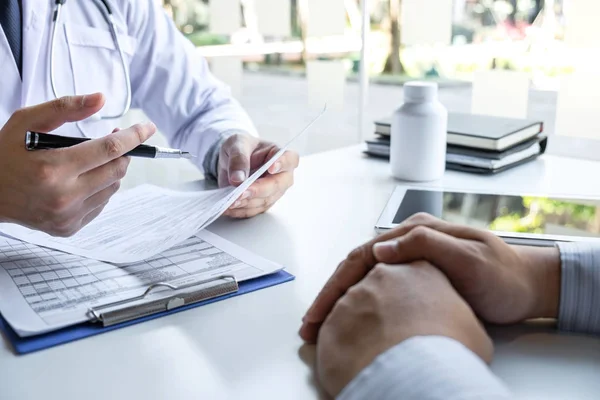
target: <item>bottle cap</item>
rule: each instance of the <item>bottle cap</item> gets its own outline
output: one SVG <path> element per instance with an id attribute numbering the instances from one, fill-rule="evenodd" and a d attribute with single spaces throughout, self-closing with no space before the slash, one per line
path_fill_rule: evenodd
<path id="1" fill-rule="evenodd" d="M 437 98 L 438 88 L 437 83 L 431 82 L 425 82 L 415 81 L 413 82 L 407 82 L 403 87 L 404 94 L 404 98 L 405 102 L 422 102 L 435 100 Z"/>

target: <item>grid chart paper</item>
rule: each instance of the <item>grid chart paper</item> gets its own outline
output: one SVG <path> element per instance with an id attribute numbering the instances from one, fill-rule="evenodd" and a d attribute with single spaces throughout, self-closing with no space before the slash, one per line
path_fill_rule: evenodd
<path id="1" fill-rule="evenodd" d="M 81 257 L 6 238 L 0 238 L 0 263 L 31 309 L 48 325 L 61 324 L 73 320 L 76 316 L 80 319 L 84 317 L 91 306 L 110 303 L 139 295 L 151 284 L 161 282 L 171 282 L 185 280 L 198 281 L 224 274 L 234 274 L 239 281 L 249 276 L 259 275 L 263 272 L 259 267 L 248 265 L 199 237 L 195 236 L 159 255 L 145 261 L 120 266 Z"/>

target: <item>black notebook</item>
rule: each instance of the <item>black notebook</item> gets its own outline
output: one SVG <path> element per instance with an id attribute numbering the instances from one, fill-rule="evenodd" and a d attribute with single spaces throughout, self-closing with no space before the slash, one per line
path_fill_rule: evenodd
<path id="1" fill-rule="evenodd" d="M 543 141 L 547 136 L 540 134 L 537 136 L 503 151 L 495 151 L 470 148 L 461 146 L 447 145 L 447 154 L 467 156 L 491 160 L 500 160 L 516 153 L 520 153 Z M 390 137 L 388 136 L 381 135 L 365 141 L 367 145 L 367 152 L 389 157 L 390 147 Z"/>
<path id="2" fill-rule="evenodd" d="M 461 113 L 449 113 L 447 139 L 448 145 L 467 147 L 473 149 L 501 152 L 518 144 L 532 139 L 543 131 L 543 122 L 535 120 L 516 119 Z M 375 121 L 375 133 L 389 137 L 391 129 L 391 118 Z"/>
<path id="3" fill-rule="evenodd" d="M 525 142 L 515 146 L 508 150 L 501 152 L 497 152 L 465 148 L 460 146 L 447 145 L 446 164 L 448 169 L 487 174 L 500 172 L 535 159 L 545 153 L 547 145 L 547 137 L 543 135 L 538 136 Z M 383 136 L 367 141 L 367 149 L 364 154 L 380 158 L 389 159 L 390 151 L 390 144 L 389 137 Z"/>

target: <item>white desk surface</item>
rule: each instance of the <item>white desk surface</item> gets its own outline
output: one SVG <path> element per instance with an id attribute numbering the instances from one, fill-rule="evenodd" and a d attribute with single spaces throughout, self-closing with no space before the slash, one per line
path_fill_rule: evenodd
<path id="1" fill-rule="evenodd" d="M 234 398 L 257 399 L 309 399 L 324 398 L 314 383 L 311 367 L 315 349 L 304 345 L 297 334 L 303 314 L 334 269 L 349 251 L 374 235 L 373 226 L 396 183 L 390 176 L 387 162 L 364 158 L 359 146 L 302 158 L 294 187 L 268 214 L 246 221 L 220 220 L 209 229 L 284 266 L 296 276 L 296 281 L 25 356 L 14 356 L 6 342 L 0 343 L 0 399 L 215 399 Z M 591 399 L 600 397 L 600 343 L 598 339 L 556 334 L 551 327 L 523 326 L 510 328 L 493 328 L 497 353 L 492 368 L 521 399 Z M 453 188 L 522 191 L 537 193 L 600 196 L 600 163 L 547 157 L 492 178 L 449 172 L 443 181 L 428 185 Z"/>

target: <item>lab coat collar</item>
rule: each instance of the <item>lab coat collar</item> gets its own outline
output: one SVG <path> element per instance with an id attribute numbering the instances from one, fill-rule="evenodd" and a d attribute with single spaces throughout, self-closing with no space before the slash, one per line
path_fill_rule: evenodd
<path id="1" fill-rule="evenodd" d="M 5 75 L 10 74 L 18 74 L 18 70 L 5 33 L 1 27 L 0 30 L 0 65 L 9 67 L 2 69 L 2 75 L 0 82 L 9 79 L 13 78 Z"/>
<path id="2" fill-rule="evenodd" d="M 6 110 L 10 113 L 22 106 L 23 96 L 23 86 L 21 78 L 19 74 L 18 68 L 4 30 L 0 26 L 0 66 L 2 66 L 0 80 L 0 98 L 3 104 L 6 103 Z M 5 119 L 9 117 L 0 112 L 0 127 L 4 124 Z M 25 46 L 23 52 L 23 58 L 25 58 Z"/>
<path id="3" fill-rule="evenodd" d="M 35 77 L 36 69 L 39 65 L 44 70 L 48 70 L 47 60 L 44 58 L 47 53 L 46 48 L 49 44 L 49 32 L 48 27 L 52 17 L 52 11 L 50 7 L 51 0 L 22 0 L 23 14 L 23 66 L 22 105 L 28 105 L 28 94 L 32 91 L 43 89 L 30 87 L 36 81 Z"/>

